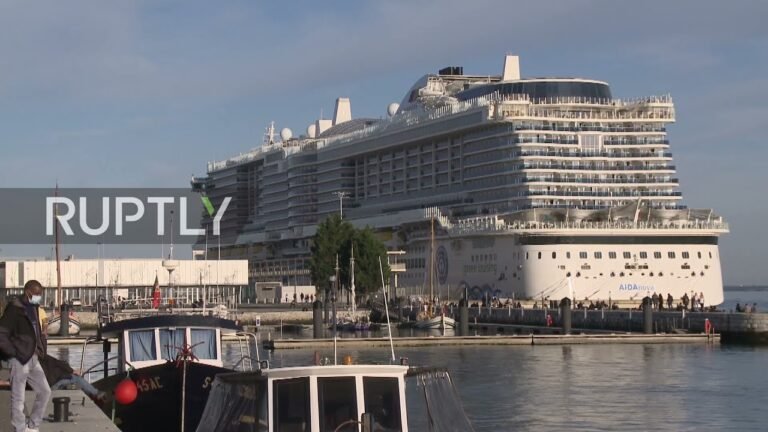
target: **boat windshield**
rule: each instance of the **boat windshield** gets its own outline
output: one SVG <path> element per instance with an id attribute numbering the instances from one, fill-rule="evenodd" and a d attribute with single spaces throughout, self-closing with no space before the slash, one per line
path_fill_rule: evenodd
<path id="1" fill-rule="evenodd" d="M 269 418 L 267 389 L 268 383 L 265 377 L 257 373 L 224 373 L 216 376 L 197 431 L 240 431 L 265 432 L 269 431 Z M 289 419 L 291 415 L 302 415 L 302 402 L 298 401 L 292 406 L 285 395 L 282 398 L 285 417 Z M 304 431 L 309 429 L 282 427 L 273 430 L 288 431 Z M 304 419 L 309 425 L 308 408 L 307 415 Z M 308 381 L 306 387 L 302 391 L 309 392 Z M 301 388 L 301 383 L 295 388 Z"/>

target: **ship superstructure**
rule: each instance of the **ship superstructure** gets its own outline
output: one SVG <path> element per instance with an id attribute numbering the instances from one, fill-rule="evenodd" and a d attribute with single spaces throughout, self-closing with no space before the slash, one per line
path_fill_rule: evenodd
<path id="1" fill-rule="evenodd" d="M 262 147 L 224 161 L 208 163 L 207 177 L 193 179 L 193 187 L 217 201 L 228 195 L 234 199 L 222 223 L 222 258 L 249 259 L 252 282 L 278 281 L 287 284 L 309 285 L 309 245 L 319 222 L 343 208 L 343 217 L 356 225 L 374 227 L 391 249 L 405 250 L 406 272 L 398 278 L 400 293 L 421 293 L 433 255 L 442 296 L 545 298 L 629 299 L 659 293 L 677 298 L 692 291 L 704 293 L 706 304 L 722 303 L 722 278 L 717 244 L 719 236 L 729 230 L 725 221 L 711 211 L 684 207 L 665 127 L 676 119 L 671 96 L 657 96 L 628 100 L 613 98 L 607 82 L 575 78 L 520 78 L 518 57 L 507 56 L 500 76 L 465 75 L 461 67 L 449 67 L 421 78 L 407 91 L 400 104 L 390 104 L 386 119 L 352 118 L 349 99 L 337 99 L 333 119 L 316 120 L 300 138 L 284 128 L 278 140 L 271 126 Z M 437 251 L 430 253 L 430 219 L 435 221 Z"/>

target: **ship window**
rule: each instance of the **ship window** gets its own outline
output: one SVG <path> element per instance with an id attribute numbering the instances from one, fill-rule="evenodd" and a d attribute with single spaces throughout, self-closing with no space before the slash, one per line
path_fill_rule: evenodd
<path id="1" fill-rule="evenodd" d="M 653 277 L 654 275 L 653 271 L 652 273 L 651 271 L 649 274 L 650 277 Z"/>
<path id="2" fill-rule="evenodd" d="M 129 332 L 130 358 L 132 362 L 156 360 L 156 349 L 155 334 L 154 330 L 142 330 L 140 331 L 133 331 Z"/>
<path id="3" fill-rule="evenodd" d="M 364 377 L 363 382 L 365 401 L 365 412 L 373 415 L 374 419 L 374 424 L 382 428 L 380 430 L 376 426 L 373 430 L 402 431 L 399 387 L 398 378 Z"/>
<path id="4" fill-rule="evenodd" d="M 693 277 L 697 276 L 696 275 L 695 271 L 691 273 L 691 276 Z"/>
<path id="5" fill-rule="evenodd" d="M 358 418 L 357 409 L 357 401 L 355 377 L 334 377 L 332 378 L 318 378 L 318 393 L 320 412 L 320 430 L 325 432 L 348 431 L 355 431 L 358 429 L 356 424 L 348 423 L 349 420 L 355 420 Z M 338 429 L 343 423 L 347 423 L 343 428 Z"/>
<path id="6" fill-rule="evenodd" d="M 555 259 L 556 259 L 556 252 L 552 252 L 552 258 Z"/>
<path id="7" fill-rule="evenodd" d="M 217 359 L 217 345 L 216 330 L 212 329 L 191 329 L 190 334 L 190 344 L 193 348 L 193 354 L 200 359 Z"/>
<path id="8" fill-rule="evenodd" d="M 702 257 L 702 255 L 700 251 L 698 253 L 697 251 L 698 257 L 700 260 Z"/>
<path id="9" fill-rule="evenodd" d="M 309 430 L 311 423 L 309 393 L 310 395 L 309 377 L 302 378 L 278 380 L 274 382 L 274 398 L 273 417 L 275 420 L 274 430 L 285 431 L 296 431 L 296 432 Z"/>
<path id="10" fill-rule="evenodd" d="M 566 258 L 569 259 L 571 258 L 571 252 L 566 252 Z"/>
<path id="11" fill-rule="evenodd" d="M 594 252 L 594 257 L 597 259 L 602 259 L 602 252 Z"/>
<path id="12" fill-rule="evenodd" d="M 185 329 L 181 328 L 182 329 L 163 329 L 159 330 L 160 338 L 161 357 L 165 360 L 175 360 L 177 355 L 183 347 L 185 343 Z"/>
<path id="13" fill-rule="evenodd" d="M 581 275 L 580 271 L 579 273 L 578 271 L 576 274 L 576 277 L 580 277 Z"/>
<path id="14" fill-rule="evenodd" d="M 624 252 L 623 253 L 623 258 L 626 259 L 630 259 L 631 257 L 631 253 L 626 251 Z"/>
<path id="15" fill-rule="evenodd" d="M 689 252 L 685 251 L 683 252 L 682 253 L 682 258 L 685 259 L 689 259 Z"/>
<path id="16" fill-rule="evenodd" d="M 625 276 L 624 272 L 620 272 L 619 276 L 620 274 L 620 278 L 621 277 Z"/>
<path id="17" fill-rule="evenodd" d="M 588 256 L 587 252 L 581 251 L 583 252 L 579 252 L 579 255 L 581 259 L 587 259 L 588 257 Z"/>
<path id="18" fill-rule="evenodd" d="M 571 272 L 567 272 L 566 277 L 571 277 Z"/>
<path id="19" fill-rule="evenodd" d="M 675 252 L 673 251 L 669 251 L 668 253 L 668 257 L 672 259 L 676 258 L 675 257 Z"/>
<path id="20" fill-rule="evenodd" d="M 710 251 L 709 253 L 709 257 L 711 260 L 712 256 L 712 254 Z"/>
<path id="21" fill-rule="evenodd" d="M 530 259 L 529 258 L 529 254 L 527 251 L 525 255 L 526 260 Z"/>
<path id="22" fill-rule="evenodd" d="M 659 272 L 658 276 L 659 274 L 659 277 L 661 277 L 663 276 L 663 272 Z"/>
<path id="23" fill-rule="evenodd" d="M 647 252 L 640 252 L 639 255 L 641 259 L 647 259 Z"/>
<path id="24" fill-rule="evenodd" d="M 611 272 L 610 275 L 611 277 L 615 277 L 615 272 Z"/>
<path id="25" fill-rule="evenodd" d="M 617 253 L 614 251 L 612 251 L 608 253 L 609 259 L 616 259 L 617 257 Z"/>
<path id="26" fill-rule="evenodd" d="M 542 253 L 540 252 L 538 252 L 538 259 L 541 259 L 542 257 Z"/>
<path id="27" fill-rule="evenodd" d="M 657 259 L 661 259 L 662 255 L 661 252 L 657 251 L 655 251 L 654 254 L 654 258 Z"/>

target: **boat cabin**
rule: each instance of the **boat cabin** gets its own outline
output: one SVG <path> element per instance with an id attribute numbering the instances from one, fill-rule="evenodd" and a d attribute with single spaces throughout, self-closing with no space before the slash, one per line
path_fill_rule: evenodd
<path id="1" fill-rule="evenodd" d="M 221 340 L 223 334 L 234 334 L 243 329 L 233 321 L 214 317 L 194 315 L 158 315 L 108 323 L 101 330 L 101 337 L 114 337 L 118 338 L 118 373 L 124 372 L 128 364 L 134 369 L 138 369 L 174 361 L 185 347 L 190 347 L 196 362 L 213 366 L 223 367 Z"/>
<path id="2" fill-rule="evenodd" d="M 395 432 L 407 432 L 405 379 L 409 367 L 394 365 L 339 365 L 263 369 L 255 372 L 218 374 L 198 430 L 245 430 L 283 432 L 355 432 L 367 430 Z"/>

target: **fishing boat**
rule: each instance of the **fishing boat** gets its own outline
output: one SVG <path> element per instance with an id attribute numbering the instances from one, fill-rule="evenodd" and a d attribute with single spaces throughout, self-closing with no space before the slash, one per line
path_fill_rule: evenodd
<path id="1" fill-rule="evenodd" d="M 104 376 L 91 384 L 107 395 L 100 407 L 123 432 L 142 432 L 158 430 L 193 431 L 198 427 L 214 378 L 221 373 L 234 371 L 237 366 L 243 371 L 252 370 L 251 344 L 256 344 L 256 335 L 245 333 L 237 322 L 209 315 L 157 314 L 107 323 L 99 329 L 99 335 L 86 341 L 83 347 L 83 359 L 87 343 L 98 342 L 104 345 L 104 361 L 83 372 L 87 379 L 100 372 Z M 223 364 L 222 336 L 230 336 L 240 343 L 240 360 L 234 365 L 228 367 Z M 110 356 L 112 349 L 110 341 L 117 338 L 116 356 Z"/>
<path id="2" fill-rule="evenodd" d="M 267 368 L 245 373 L 223 373 L 216 376 L 197 431 L 237 432 L 241 431 L 288 432 L 313 432 L 328 431 L 343 432 L 408 431 L 408 407 L 406 395 L 406 380 L 415 379 L 427 402 L 426 420 L 430 431 L 463 431 L 470 432 L 474 430 L 464 411 L 450 376 L 446 370 L 412 368 L 406 365 L 350 365 L 320 365 L 271 369 Z"/>

